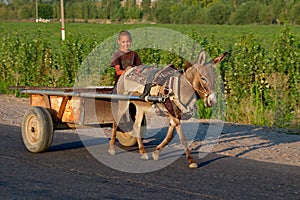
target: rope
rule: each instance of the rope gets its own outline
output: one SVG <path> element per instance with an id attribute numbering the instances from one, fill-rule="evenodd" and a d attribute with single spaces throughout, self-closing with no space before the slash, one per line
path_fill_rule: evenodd
<path id="1" fill-rule="evenodd" d="M 209 94 L 205 88 L 204 86 L 203 88 L 203 83 L 202 83 L 200 79 L 200 81 L 201 87 L 205 90 L 203 91 L 202 91 L 194 87 L 190 82 L 190 80 L 189 82 L 186 76 L 186 72 L 184 70 L 183 75 L 187 80 L 188 83 L 196 92 L 204 94 L 205 97 L 208 97 L 209 95 Z"/>

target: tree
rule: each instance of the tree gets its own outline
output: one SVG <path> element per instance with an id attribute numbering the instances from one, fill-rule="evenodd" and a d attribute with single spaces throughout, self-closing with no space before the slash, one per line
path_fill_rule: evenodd
<path id="1" fill-rule="evenodd" d="M 0 19 L 5 19 L 6 21 L 8 14 L 8 9 L 5 8 L 7 7 L 0 5 Z"/>
<path id="2" fill-rule="evenodd" d="M 200 5 L 204 8 L 206 8 L 210 3 L 214 2 L 214 0 L 200 0 Z"/>
<path id="3" fill-rule="evenodd" d="M 199 6 L 201 3 L 202 2 L 204 1 L 198 0 L 182 0 L 182 4 L 192 6 Z"/>
<path id="4" fill-rule="evenodd" d="M 272 13 L 271 11 L 270 13 L 270 6 L 266 5 L 262 5 L 259 13 L 259 20 L 260 24 L 272 24 L 272 22 L 274 18 L 273 14 Z"/>
<path id="5" fill-rule="evenodd" d="M 121 6 L 120 1 L 118 0 L 102 0 L 102 3 L 100 11 L 101 11 L 101 17 L 102 15 L 104 19 L 116 19 L 117 15 L 118 17 L 119 10 Z"/>
<path id="6" fill-rule="evenodd" d="M 53 8 L 51 4 L 45 3 L 41 3 L 43 4 L 39 4 L 38 7 L 39 13 L 39 17 L 43 18 L 44 19 L 51 19 L 53 16 Z"/>
<path id="7" fill-rule="evenodd" d="M 231 13 L 233 9 L 232 6 L 221 1 L 215 3 L 213 3 L 208 6 L 205 11 L 205 17 L 206 23 L 213 24 L 224 24 L 228 23 L 230 16 Z"/>
<path id="8" fill-rule="evenodd" d="M 28 19 L 30 18 L 34 18 L 35 14 L 35 10 L 33 6 L 29 4 L 26 4 L 22 6 L 20 10 L 20 18 L 24 18 Z"/>
<path id="9" fill-rule="evenodd" d="M 171 8 L 178 2 L 175 0 L 158 0 L 155 5 L 154 14 L 156 21 L 160 23 L 171 23 Z"/>
<path id="10" fill-rule="evenodd" d="M 233 24 L 239 25 L 242 24 L 248 24 L 259 23 L 259 15 L 261 8 L 261 3 L 259 3 L 255 1 L 250 1 L 237 7 L 235 12 L 231 14 L 230 22 Z"/>
<path id="11" fill-rule="evenodd" d="M 125 17 L 128 19 L 139 19 L 141 17 L 141 13 L 140 9 L 137 8 L 136 4 L 136 0 L 127 0 L 126 2 L 126 6 Z"/>
<path id="12" fill-rule="evenodd" d="M 285 5 L 284 0 L 273 0 L 271 4 L 271 7 L 272 13 L 275 19 L 279 19 L 280 15 L 281 12 Z"/>
<path id="13" fill-rule="evenodd" d="M 199 6 L 190 6 L 182 4 L 177 4 L 172 7 L 171 10 L 172 11 L 170 15 L 171 19 L 171 23 L 182 24 L 193 24 L 202 23 L 201 11 Z"/>
<path id="14" fill-rule="evenodd" d="M 151 11 L 152 11 L 151 8 L 151 0 L 143 0 L 141 5 L 142 9 L 143 17 L 144 19 L 148 19 L 151 14 L 152 14 Z"/>
<path id="15" fill-rule="evenodd" d="M 295 24 L 300 25 L 300 13 L 299 15 L 300 11 L 300 2 L 298 2 L 298 4 L 297 2 L 291 10 L 290 17 L 291 15 L 291 21 Z"/>

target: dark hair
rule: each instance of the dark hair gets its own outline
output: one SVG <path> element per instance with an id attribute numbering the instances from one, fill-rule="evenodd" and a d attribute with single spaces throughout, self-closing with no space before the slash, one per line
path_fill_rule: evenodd
<path id="1" fill-rule="evenodd" d="M 122 30 L 119 34 L 118 38 L 119 40 L 121 36 L 127 36 L 131 39 L 129 40 L 132 40 L 131 35 L 129 32 L 130 31 L 124 30 Z"/>

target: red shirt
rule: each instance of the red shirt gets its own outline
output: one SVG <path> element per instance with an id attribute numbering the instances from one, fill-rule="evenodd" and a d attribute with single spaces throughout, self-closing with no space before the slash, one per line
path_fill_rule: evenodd
<path id="1" fill-rule="evenodd" d="M 122 52 L 124 51 L 118 50 L 117 51 L 113 53 L 112 58 L 111 66 L 114 67 L 117 65 L 121 66 L 120 67 L 120 70 L 124 70 L 129 66 L 137 66 L 142 65 L 142 63 L 138 54 L 134 51 Z M 116 83 L 119 78 L 119 76 L 115 75 L 115 81 Z"/>
<path id="2" fill-rule="evenodd" d="M 119 50 L 118 50 L 113 54 L 112 59 L 111 66 L 113 67 L 117 65 L 120 65 L 120 69 L 123 70 L 124 70 L 129 66 L 137 66 L 142 65 L 142 63 L 139 56 L 135 51 L 131 51 L 127 52 L 126 53 Z"/>

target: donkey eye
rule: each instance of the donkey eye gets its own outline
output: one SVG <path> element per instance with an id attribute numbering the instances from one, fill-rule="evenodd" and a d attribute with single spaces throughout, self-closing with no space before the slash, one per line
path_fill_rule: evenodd
<path id="1" fill-rule="evenodd" d="M 203 82 L 207 83 L 207 79 L 205 77 L 201 77 L 201 78 Z"/>

